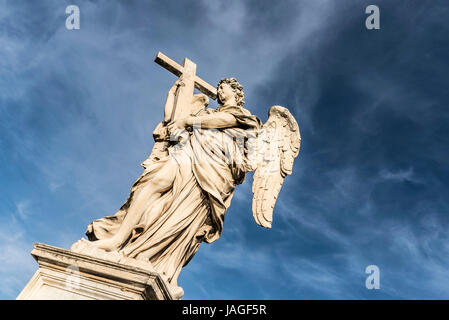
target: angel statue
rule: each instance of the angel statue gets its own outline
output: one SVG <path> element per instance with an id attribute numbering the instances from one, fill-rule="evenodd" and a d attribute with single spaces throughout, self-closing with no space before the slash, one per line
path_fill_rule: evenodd
<path id="1" fill-rule="evenodd" d="M 225 78 L 219 81 L 216 91 L 219 106 L 215 109 L 207 108 L 210 99 L 204 94 L 194 94 L 190 104 L 183 104 L 184 111 L 188 107 L 188 115 L 178 119 L 171 117 L 182 90 L 189 86 L 188 80 L 180 76 L 168 93 L 164 111 L 164 119 L 157 127 L 154 133 L 155 143 L 152 153 L 142 164 L 144 171 L 132 186 L 128 199 L 115 214 L 94 221 L 88 225 L 86 233 L 88 240 L 82 239 L 72 245 L 71 251 L 100 256 L 100 252 L 145 264 L 160 274 L 172 291 L 174 298 L 181 298 L 184 290 L 176 284 L 181 269 L 189 263 L 203 242 L 212 243 L 221 236 L 226 211 L 229 207 L 237 185 L 243 183 L 246 172 L 255 171 L 253 178 L 253 215 L 256 223 L 267 228 L 271 227 L 274 206 L 285 177 L 292 173 L 293 162 L 299 151 L 301 138 L 297 122 L 286 108 L 279 106 L 270 107 L 266 124 L 244 107 L 244 89 L 235 78 Z"/>

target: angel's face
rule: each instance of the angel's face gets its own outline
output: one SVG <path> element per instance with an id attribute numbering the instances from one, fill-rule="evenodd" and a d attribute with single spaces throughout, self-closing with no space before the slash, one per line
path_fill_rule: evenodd
<path id="1" fill-rule="evenodd" d="M 230 100 L 234 98 L 234 92 L 232 88 L 229 84 L 225 83 L 222 83 L 218 88 L 217 92 L 220 100 L 223 104 Z"/>

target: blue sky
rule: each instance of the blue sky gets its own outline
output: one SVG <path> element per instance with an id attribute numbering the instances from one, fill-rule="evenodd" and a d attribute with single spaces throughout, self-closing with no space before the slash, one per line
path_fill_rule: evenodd
<path id="1" fill-rule="evenodd" d="M 251 174 L 237 190 L 225 222 L 223 236 L 213 244 L 204 244 L 178 278 L 187 299 L 449 299 L 449 211 L 448 112 L 449 2 L 436 0 L 358 1 L 341 0 L 249 1 L 121 1 L 1 0 L 0 11 L 0 299 L 14 299 L 38 267 L 30 254 L 34 241 L 66 248 L 83 236 L 86 226 L 94 219 L 115 213 L 128 196 L 130 187 L 143 170 L 139 165 L 152 149 L 152 130 L 161 119 L 165 96 L 175 77 L 152 61 L 159 50 L 180 63 L 185 56 L 197 63 L 199 76 L 214 85 L 223 77 L 235 76 L 244 86 L 246 107 L 265 121 L 269 106 L 278 104 L 288 107 L 297 119 L 303 136 L 300 154 L 295 163 L 293 175 L 287 178 L 275 208 L 273 228 L 267 231 L 251 220 Z M 365 7 L 371 3 L 381 7 L 381 30 L 368 31 L 365 27 Z M 81 30 L 65 29 L 65 7 L 76 3 L 81 10 Z M 379 266 L 381 290 L 365 289 L 365 267 L 372 264 Z"/>

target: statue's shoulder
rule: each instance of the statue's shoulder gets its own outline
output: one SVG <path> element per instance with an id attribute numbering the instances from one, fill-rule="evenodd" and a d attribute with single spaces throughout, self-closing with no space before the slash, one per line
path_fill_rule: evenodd
<path id="1" fill-rule="evenodd" d="M 252 115 L 252 113 L 247 109 L 243 107 L 239 107 L 245 115 Z"/>
<path id="2" fill-rule="evenodd" d="M 252 114 L 249 110 L 241 106 L 221 106 L 216 109 L 217 112 L 227 112 L 233 115 L 234 116 L 241 127 L 260 128 L 262 127 L 262 123 L 260 119 L 256 116 Z"/>
<path id="3" fill-rule="evenodd" d="M 251 115 L 250 111 L 240 106 L 220 106 L 215 110 L 218 112 L 223 112 L 234 113 L 246 115 Z"/>

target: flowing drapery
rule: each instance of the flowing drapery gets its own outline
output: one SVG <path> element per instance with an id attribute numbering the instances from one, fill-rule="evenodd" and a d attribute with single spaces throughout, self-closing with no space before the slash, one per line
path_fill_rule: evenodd
<path id="1" fill-rule="evenodd" d="M 183 142 L 169 147 L 167 155 L 156 161 L 146 163 L 145 171 L 132 186 L 130 195 L 125 203 L 115 215 L 96 220 L 89 225 L 86 233 L 89 240 L 106 239 L 114 235 L 127 214 L 134 214 L 128 210 L 134 198 L 152 192 L 147 187 L 157 172 L 175 167 L 177 171 L 172 186 L 153 203 L 147 203 L 139 223 L 134 227 L 130 236 L 120 247 L 121 252 L 128 257 L 150 261 L 155 269 L 166 276 L 171 283 L 176 285 L 181 268 L 187 264 L 194 255 L 203 241 L 210 243 L 218 239 L 222 233 L 225 214 L 230 205 L 236 186 L 244 181 L 245 173 L 254 169 L 247 157 L 247 137 L 256 133 L 261 126 L 261 120 L 242 107 L 219 107 L 215 110 L 209 109 L 203 113 L 226 112 L 233 115 L 237 121 L 236 127 L 223 129 L 204 129 L 199 125 L 194 125 L 192 131 Z M 167 162 L 174 162 L 176 166 L 167 166 Z"/>

